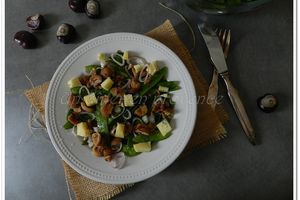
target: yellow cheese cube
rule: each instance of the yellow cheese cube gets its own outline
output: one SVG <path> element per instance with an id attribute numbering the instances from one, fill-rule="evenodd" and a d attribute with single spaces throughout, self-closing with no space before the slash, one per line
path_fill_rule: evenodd
<path id="1" fill-rule="evenodd" d="M 168 133 L 172 131 L 172 129 L 169 123 L 165 118 L 164 120 L 162 120 L 158 125 L 157 123 L 157 127 L 163 136 L 164 136 Z"/>
<path id="2" fill-rule="evenodd" d="M 150 152 L 151 150 L 151 142 L 144 142 L 146 143 L 141 143 L 133 144 L 134 150 L 137 152 Z"/>
<path id="3" fill-rule="evenodd" d="M 114 83 L 110 77 L 106 78 L 101 84 L 101 87 L 106 90 L 108 91 L 108 89 L 109 91 L 112 86 L 113 84 Z"/>
<path id="4" fill-rule="evenodd" d="M 75 77 L 77 78 L 74 78 L 70 79 L 67 83 L 69 87 L 69 88 L 73 88 L 76 87 L 81 86 L 81 82 L 80 82 L 79 78 Z"/>
<path id="5" fill-rule="evenodd" d="M 90 94 L 83 97 L 84 101 L 87 106 L 92 106 L 97 104 L 98 102 L 97 97 L 96 99 L 95 93 L 90 93 Z"/>
<path id="6" fill-rule="evenodd" d="M 161 92 L 168 92 L 169 90 L 169 88 L 168 87 L 160 86 L 159 86 L 158 90 Z"/>
<path id="7" fill-rule="evenodd" d="M 140 72 L 143 68 L 145 66 L 138 64 L 137 64 L 133 66 L 135 70 L 136 73 Z"/>
<path id="8" fill-rule="evenodd" d="M 128 60 L 129 58 L 129 52 L 127 51 L 126 50 L 123 54 L 123 58 L 122 56 L 123 60 Z"/>
<path id="9" fill-rule="evenodd" d="M 115 136 L 115 137 L 120 138 L 124 138 L 125 130 L 125 125 L 120 123 L 117 123 L 116 131 Z"/>
<path id="10" fill-rule="evenodd" d="M 171 96 L 167 93 L 165 93 L 159 96 L 166 98 L 169 98 Z"/>
<path id="11" fill-rule="evenodd" d="M 147 68 L 146 70 L 149 74 L 154 75 L 158 70 L 157 61 L 155 61 L 151 62 L 151 63 Z"/>
<path id="12" fill-rule="evenodd" d="M 127 107 L 133 107 L 134 105 L 133 96 L 131 94 L 127 94 L 127 96 L 125 93 L 124 98 L 124 106 Z"/>
<path id="13" fill-rule="evenodd" d="M 83 137 L 89 137 L 89 136 L 91 132 L 89 128 L 88 127 L 87 123 L 85 122 L 80 122 L 82 123 L 78 123 L 77 126 L 77 135 Z"/>
<path id="14" fill-rule="evenodd" d="M 107 57 L 104 53 L 100 53 L 98 56 L 98 60 L 102 63 L 103 62 L 107 62 L 108 58 Z"/>

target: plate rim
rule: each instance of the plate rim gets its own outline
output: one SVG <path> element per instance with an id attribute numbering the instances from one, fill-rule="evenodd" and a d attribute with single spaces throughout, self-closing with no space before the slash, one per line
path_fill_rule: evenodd
<path id="1" fill-rule="evenodd" d="M 51 79 L 47 92 L 45 104 L 45 119 L 48 133 L 52 143 L 55 149 L 62 159 L 73 169 L 80 174 L 88 178 L 98 182 L 112 184 L 128 184 L 142 181 L 151 177 L 161 172 L 172 164 L 178 157 L 182 152 L 190 139 L 194 129 L 196 123 L 197 113 L 196 96 L 196 92 L 192 77 L 191 76 L 185 65 L 179 57 L 168 47 L 164 44 L 148 36 L 140 34 L 128 32 L 116 32 L 98 36 L 83 43 L 73 50 L 65 57 L 56 70 Z M 186 73 L 184 73 L 190 81 L 187 84 L 189 89 L 190 95 L 193 99 L 191 105 L 192 109 L 192 113 L 189 114 L 192 126 L 189 132 L 185 134 L 185 140 L 175 154 L 172 154 L 172 158 L 166 159 L 167 163 L 163 165 L 158 169 L 155 170 L 154 173 L 149 173 L 139 177 L 140 176 L 135 177 L 129 182 L 125 180 L 113 179 L 115 180 L 98 178 L 84 171 L 68 159 L 66 155 L 62 151 L 54 138 L 52 131 L 53 127 L 51 127 L 49 119 L 49 102 L 51 99 L 50 95 L 53 89 L 53 86 L 55 82 L 57 77 L 61 71 L 68 60 L 77 52 L 84 47 L 96 41 L 106 37 L 118 37 L 134 37 L 148 42 L 161 47 L 165 51 L 175 58 L 177 63 L 182 66 L 185 66 L 181 69 Z M 69 69 L 70 65 L 65 68 Z M 53 92 L 56 94 L 57 90 Z M 51 98 L 55 100 L 55 97 Z M 87 51 L 91 49 L 90 47 Z M 64 72 L 62 76 L 65 74 Z"/>

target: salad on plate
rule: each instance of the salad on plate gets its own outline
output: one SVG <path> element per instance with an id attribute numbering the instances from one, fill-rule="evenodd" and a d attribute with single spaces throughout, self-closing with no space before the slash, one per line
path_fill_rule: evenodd
<path id="1" fill-rule="evenodd" d="M 102 53 L 98 55 L 99 64 L 94 64 L 85 66 L 85 73 L 77 77 L 71 78 L 67 83 L 70 90 L 70 94 L 67 102 L 69 109 L 64 126 L 65 129 L 71 129 L 75 136 L 82 140 L 82 145 L 86 145 L 90 148 L 93 155 L 97 157 L 102 157 L 113 165 L 113 167 L 120 168 L 124 165 L 126 156 L 135 156 L 144 152 L 150 152 L 154 144 L 169 137 L 172 130 L 172 120 L 174 113 L 175 103 L 172 99 L 172 91 L 180 89 L 178 81 L 167 81 L 167 76 L 168 68 L 164 66 L 160 67 L 157 61 L 147 62 L 145 58 L 130 55 L 129 51 L 118 51 L 110 55 Z"/>

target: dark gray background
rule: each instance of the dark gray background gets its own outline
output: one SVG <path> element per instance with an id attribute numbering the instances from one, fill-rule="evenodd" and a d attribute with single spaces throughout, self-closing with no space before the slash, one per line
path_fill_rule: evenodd
<path id="1" fill-rule="evenodd" d="M 227 97 L 224 101 L 224 106 L 231 118 L 227 124 L 228 138 L 222 141 L 198 150 L 176 162 L 160 174 L 133 187 L 115 198 L 118 199 L 200 199 L 211 200 L 230 199 L 283 200 L 292 199 L 293 170 L 292 165 L 292 147 L 293 143 L 292 124 L 293 107 L 292 102 L 292 45 L 293 11 L 291 0 L 274 0 L 273 2 L 253 12 L 237 15 L 207 17 L 198 15 L 187 8 L 180 6 L 175 8 L 184 13 L 192 23 L 197 35 L 197 47 L 192 54 L 208 82 L 212 73 L 208 55 L 200 35 L 195 28 L 195 22 L 205 20 L 220 27 L 232 28 L 232 43 L 228 60 L 232 79 L 244 101 L 255 128 L 260 144 L 254 147 L 247 140 L 229 102 Z M 170 19 L 175 26 L 181 38 L 190 49 L 192 43 L 190 33 L 179 17 L 158 5 L 157 1 L 133 0 L 101 0 L 104 12 L 102 18 L 97 20 L 88 19 L 84 14 L 76 14 L 68 8 L 67 1 L 19 0 L 8 0 L 6 4 L 6 130 L 6 181 L 6 200 L 22 199 L 26 200 L 45 199 L 68 199 L 67 189 L 61 162 L 51 143 L 40 136 L 28 138 L 27 124 L 29 104 L 23 94 L 23 90 L 31 87 L 24 74 L 27 74 L 36 85 L 50 80 L 60 62 L 77 46 L 90 39 L 103 34 L 123 31 L 143 33 L 162 23 L 165 19 Z M 14 33 L 23 29 L 27 30 L 24 20 L 31 14 L 43 13 L 48 22 L 48 29 L 35 33 L 41 45 L 36 50 L 23 50 L 12 41 Z M 74 44 L 65 45 L 58 42 L 55 36 L 56 29 L 63 22 L 74 24 L 80 36 L 79 40 Z M 279 97 L 280 105 L 274 114 L 266 114 L 257 109 L 256 102 L 257 97 L 269 91 Z M 220 82 L 221 89 L 220 94 L 225 95 L 224 84 Z M 19 146 L 18 141 L 23 134 L 27 136 Z"/>

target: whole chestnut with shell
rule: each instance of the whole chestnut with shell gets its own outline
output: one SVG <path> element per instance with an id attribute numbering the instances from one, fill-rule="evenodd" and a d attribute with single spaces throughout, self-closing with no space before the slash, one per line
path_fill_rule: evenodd
<path id="1" fill-rule="evenodd" d="M 40 14 L 35 14 L 35 15 L 27 17 L 26 22 L 28 27 L 33 30 L 38 30 L 43 28 L 45 24 L 45 22 L 44 17 Z"/>
<path id="2" fill-rule="evenodd" d="M 87 1 L 88 0 L 69 0 L 68 4 L 72 11 L 73 9 L 73 11 L 78 13 L 82 12 L 85 12 L 85 8 Z"/>
<path id="3" fill-rule="evenodd" d="M 37 40 L 35 36 L 31 33 L 27 31 L 23 30 L 22 31 L 18 31 L 14 36 L 14 41 L 19 45 L 25 49 L 30 49 L 35 48 L 37 44 Z"/>
<path id="4" fill-rule="evenodd" d="M 56 35 L 58 40 L 63 43 L 66 44 L 74 41 L 76 37 L 76 32 L 75 28 L 71 25 L 66 23 L 64 23 L 60 25 L 57 30 Z"/>
<path id="5" fill-rule="evenodd" d="M 257 99 L 257 104 L 261 111 L 262 110 L 264 112 L 269 113 L 274 111 L 278 106 L 278 102 L 277 98 L 273 95 L 268 93 L 269 94 L 266 94 L 262 96 Z"/>
<path id="6" fill-rule="evenodd" d="M 86 13 L 89 18 L 98 18 L 100 15 L 100 3 L 96 0 L 88 0 L 86 5 L 85 10 Z"/>

